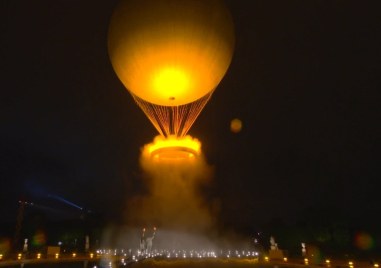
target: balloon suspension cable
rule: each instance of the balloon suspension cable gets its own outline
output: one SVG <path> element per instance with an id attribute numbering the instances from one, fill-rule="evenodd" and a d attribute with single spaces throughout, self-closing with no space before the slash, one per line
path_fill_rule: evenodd
<path id="1" fill-rule="evenodd" d="M 185 136 L 193 124 L 212 95 L 214 90 L 213 90 L 203 97 L 195 101 L 188 104 L 176 106 L 164 106 L 150 103 L 138 97 L 132 93 L 134 99 L 138 105 L 144 112 L 151 122 L 162 136 L 166 137 L 173 136 L 180 138 Z"/>

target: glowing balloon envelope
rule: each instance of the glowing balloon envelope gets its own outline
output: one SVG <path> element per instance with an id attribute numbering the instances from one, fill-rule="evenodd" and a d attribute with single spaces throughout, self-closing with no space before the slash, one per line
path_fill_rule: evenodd
<path id="1" fill-rule="evenodd" d="M 109 28 L 108 45 L 110 58 L 116 74 L 154 125 L 163 136 L 173 136 L 181 137 L 185 135 L 209 99 L 212 93 L 225 74 L 231 61 L 234 47 L 234 33 L 232 20 L 229 12 L 220 0 L 123 0 L 117 7 L 111 19 Z"/>

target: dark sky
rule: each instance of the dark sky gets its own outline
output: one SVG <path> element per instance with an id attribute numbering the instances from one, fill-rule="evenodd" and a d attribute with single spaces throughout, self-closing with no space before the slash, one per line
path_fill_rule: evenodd
<path id="1" fill-rule="evenodd" d="M 241 228 L 278 217 L 288 220 L 301 217 L 305 208 L 328 206 L 351 213 L 380 213 L 381 205 L 377 183 L 380 178 L 380 156 L 375 143 L 380 140 L 380 47 L 379 10 L 368 1 L 230 1 L 226 1 L 234 19 L 236 34 L 236 48 L 231 67 L 210 101 L 192 128 L 190 134 L 200 139 L 208 162 L 216 169 L 209 196 L 221 199 L 221 221 Z M 115 219 L 121 211 L 127 198 L 141 190 L 140 172 L 138 161 L 141 146 L 151 141 L 157 133 L 115 75 L 107 55 L 107 26 L 117 0 L 92 1 L 62 0 L 2 0 L 1 5 L 0 164 L 0 220 L 15 219 L 18 199 L 23 196 L 55 209 L 57 201 L 47 195 L 56 195 Z M 233 117 L 243 120 L 243 129 L 238 135 L 231 132 L 229 126 Z"/>

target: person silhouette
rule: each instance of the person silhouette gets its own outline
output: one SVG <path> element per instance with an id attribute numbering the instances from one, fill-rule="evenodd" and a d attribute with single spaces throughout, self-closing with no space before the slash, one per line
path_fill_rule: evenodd
<path id="1" fill-rule="evenodd" d="M 154 227 L 154 231 L 152 235 L 152 236 L 146 238 L 146 252 L 147 254 L 151 253 L 153 242 L 153 240 L 155 236 L 156 231 L 156 227 Z"/>
<path id="2" fill-rule="evenodd" d="M 144 253 L 146 249 L 146 242 L 144 237 L 145 235 L 145 228 L 143 228 L 141 238 L 140 236 L 140 241 L 139 248 L 140 254 L 144 254 Z"/>

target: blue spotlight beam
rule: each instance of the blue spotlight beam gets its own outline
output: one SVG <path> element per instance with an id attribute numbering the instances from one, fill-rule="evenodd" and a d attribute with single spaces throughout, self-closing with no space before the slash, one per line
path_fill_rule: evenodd
<path id="1" fill-rule="evenodd" d="M 83 210 L 83 207 L 80 206 L 62 197 L 55 195 L 53 195 L 49 194 L 48 197 L 55 199 L 64 203 L 75 208 L 80 209 L 78 210 Z"/>

